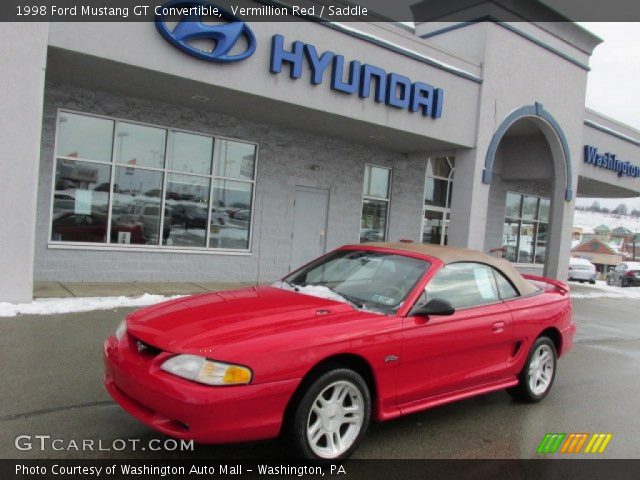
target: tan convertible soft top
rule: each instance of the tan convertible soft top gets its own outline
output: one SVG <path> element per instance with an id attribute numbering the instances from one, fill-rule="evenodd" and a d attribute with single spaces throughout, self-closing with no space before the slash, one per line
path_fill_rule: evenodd
<path id="1" fill-rule="evenodd" d="M 538 288 L 523 278 L 519 272 L 515 269 L 511 263 L 503 259 L 493 257 L 478 251 L 455 247 L 438 245 L 411 243 L 371 242 L 359 246 L 364 248 L 371 246 L 418 253 L 434 257 L 439 259 L 446 264 L 461 262 L 475 262 L 487 264 L 501 271 L 513 284 L 522 296 L 530 295 L 537 292 Z"/>

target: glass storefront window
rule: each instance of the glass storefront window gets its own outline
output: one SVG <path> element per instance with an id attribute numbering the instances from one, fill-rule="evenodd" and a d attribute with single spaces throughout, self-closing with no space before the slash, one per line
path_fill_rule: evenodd
<path id="1" fill-rule="evenodd" d="M 61 112 L 59 117 L 55 168 L 56 186 L 53 196 L 52 227 L 52 241 L 193 248 L 216 248 L 249 250 L 257 145 L 194 133 L 190 133 L 79 114 Z"/>
<path id="2" fill-rule="evenodd" d="M 109 198 L 109 185 L 111 173 L 111 166 L 102 164 L 59 159 L 56 166 L 52 219 L 52 233 L 51 240 L 56 241 L 102 243 L 106 241 Z"/>
<path id="3" fill-rule="evenodd" d="M 224 180 L 214 180 L 210 225 L 210 248 L 247 249 L 249 245 L 250 222 L 252 203 L 252 184 L 247 182 Z"/>
<path id="4" fill-rule="evenodd" d="M 388 211 L 388 204 L 386 201 L 370 199 L 363 199 L 363 208 L 361 220 L 360 235 L 360 243 L 371 242 L 384 241 L 386 234 L 386 227 Z"/>
<path id="5" fill-rule="evenodd" d="M 366 166 L 365 171 L 365 179 L 363 187 L 363 195 L 367 197 L 386 199 L 389 197 L 389 192 L 390 170 L 387 168 L 372 166 Z"/>
<path id="6" fill-rule="evenodd" d="M 535 226 L 533 222 L 522 221 L 520 226 L 518 242 L 519 242 L 519 247 L 518 254 L 519 256 L 518 263 L 533 263 L 534 259 L 535 228 Z"/>
<path id="7" fill-rule="evenodd" d="M 365 165 L 365 169 L 363 189 L 363 203 L 360 230 L 360 243 L 382 241 L 386 240 L 387 223 L 389 207 L 390 188 L 391 176 L 391 169 L 369 165 Z"/>
<path id="8" fill-rule="evenodd" d="M 534 263 L 538 263 L 542 264 L 545 262 L 546 250 L 547 237 L 548 229 L 548 224 L 541 222 L 537 224 L 536 238 L 535 249 L 535 258 Z"/>
<path id="9" fill-rule="evenodd" d="M 431 178 L 427 178 L 425 184 L 425 193 L 424 204 L 426 205 L 443 207 L 448 208 L 450 197 L 448 193 L 449 181 Z"/>
<path id="10" fill-rule="evenodd" d="M 511 192 L 507 192 L 506 203 L 506 216 L 508 217 L 519 218 L 521 215 L 521 211 L 522 195 Z"/>
<path id="11" fill-rule="evenodd" d="M 116 166 L 114 182 L 110 242 L 121 244 L 146 244 L 157 245 L 159 240 L 162 182 L 163 184 L 163 172 L 127 167 Z"/>
<path id="12" fill-rule="evenodd" d="M 209 175 L 211 171 L 213 146 L 213 138 L 200 135 L 189 134 L 182 132 L 173 132 L 171 140 L 171 154 L 168 160 L 168 169 L 182 172 L 203 175 Z"/>
<path id="13" fill-rule="evenodd" d="M 450 158 L 444 157 L 436 157 L 434 158 L 429 158 L 427 162 L 427 170 L 426 175 L 429 177 L 434 177 L 446 179 L 449 179 L 453 172 L 453 166 Z"/>
<path id="14" fill-rule="evenodd" d="M 537 217 L 537 212 L 538 200 L 540 198 L 528 195 L 523 195 L 522 212 L 522 219 L 535 220 Z"/>
<path id="15" fill-rule="evenodd" d="M 538 213 L 538 220 L 542 222 L 548 222 L 549 213 L 550 207 L 550 199 L 542 198 L 541 197 L 540 201 Z"/>
<path id="16" fill-rule="evenodd" d="M 173 246 L 206 247 L 206 238 L 209 207 L 210 185 L 211 181 L 209 178 L 172 173 L 168 175 L 165 197 L 165 209 L 166 213 L 163 230 L 170 230 L 163 240 L 163 244 Z"/>
<path id="17" fill-rule="evenodd" d="M 517 262 L 518 245 L 518 233 L 520 225 L 519 220 L 510 219 L 506 219 L 503 228 L 503 241 L 504 257 L 511 262 Z"/>
<path id="18" fill-rule="evenodd" d="M 157 168 L 164 168 L 166 130 L 158 128 L 121 122 L 117 122 L 115 138 L 115 159 L 116 163 L 134 166 L 143 166 Z"/>
<path id="19" fill-rule="evenodd" d="M 254 176 L 256 149 L 255 145 L 248 144 L 226 140 L 220 140 L 216 146 L 214 156 L 214 175 L 218 177 L 230 178 L 242 180 L 253 180 Z"/>
<path id="20" fill-rule="evenodd" d="M 112 154 L 112 142 L 114 126 L 114 122 L 110 120 L 88 116 L 66 113 L 60 113 L 58 121 L 57 157 L 67 157 L 110 162 Z"/>
<path id="21" fill-rule="evenodd" d="M 548 226 L 547 220 L 550 203 L 550 199 L 520 194 L 513 192 L 507 192 L 506 201 L 506 216 L 503 231 L 502 245 L 505 259 L 515 263 L 544 263 Z"/>
<path id="22" fill-rule="evenodd" d="M 423 236 L 422 243 L 442 244 L 446 245 L 448 241 L 447 233 L 453 188 L 453 178 L 455 167 L 455 158 L 451 156 L 429 158 L 427 164 L 424 193 L 423 223 L 422 228 Z"/>
<path id="23" fill-rule="evenodd" d="M 424 221 L 422 243 L 433 244 L 441 244 L 444 235 L 444 244 L 446 244 L 448 221 L 448 213 L 429 210 L 424 211 Z"/>

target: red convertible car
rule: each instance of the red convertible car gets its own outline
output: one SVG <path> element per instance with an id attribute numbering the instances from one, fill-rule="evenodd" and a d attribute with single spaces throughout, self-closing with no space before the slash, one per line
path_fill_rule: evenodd
<path id="1" fill-rule="evenodd" d="M 210 444 L 264 439 L 286 434 L 302 457 L 314 459 L 344 459 L 354 451 L 372 419 L 382 421 L 479 394 L 505 388 L 516 398 L 533 403 L 545 397 L 553 384 L 558 357 L 570 350 L 575 329 L 568 287 L 560 281 L 520 275 L 509 263 L 474 251 L 428 245 L 380 243 L 344 246 L 293 272 L 276 284 L 181 298 L 131 313 L 104 345 L 106 389 L 125 410 L 148 425 L 168 435 Z"/>

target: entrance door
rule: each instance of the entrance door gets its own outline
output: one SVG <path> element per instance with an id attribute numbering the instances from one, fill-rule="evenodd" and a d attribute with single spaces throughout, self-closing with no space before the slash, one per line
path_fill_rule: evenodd
<path id="1" fill-rule="evenodd" d="M 298 186 L 295 191 L 294 218 L 290 264 L 290 270 L 295 269 L 325 253 L 329 194 L 329 190 L 316 188 Z"/>

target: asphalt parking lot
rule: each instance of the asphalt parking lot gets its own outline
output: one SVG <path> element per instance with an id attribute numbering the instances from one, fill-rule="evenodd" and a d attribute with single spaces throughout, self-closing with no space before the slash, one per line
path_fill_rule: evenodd
<path id="1" fill-rule="evenodd" d="M 441 407 L 381 424 L 373 424 L 355 458 L 535 458 L 537 447 L 546 432 L 567 432 L 612 433 L 613 437 L 605 452 L 598 458 L 639 458 L 640 453 L 640 300 L 596 297 L 574 299 L 575 319 L 578 329 L 574 349 L 561 361 L 553 390 L 543 402 L 533 405 L 515 404 L 505 392 L 499 392 Z M 216 459 L 287 458 L 288 451 L 277 441 L 218 446 L 196 445 L 192 452 L 136 450 L 107 450 L 115 439 L 140 439 L 141 446 L 153 439 L 166 439 L 130 417 L 112 402 L 102 386 L 102 343 L 129 309 L 61 315 L 0 318 L 0 392 L 0 458 L 205 458 Z M 94 440 L 95 450 L 88 451 L 40 449 L 18 450 L 14 445 L 17 435 L 45 435 L 64 440 L 57 445 L 65 445 L 71 441 Z M 571 285 L 577 293 L 588 287 Z M 104 450 L 97 450 L 99 440 Z"/>

